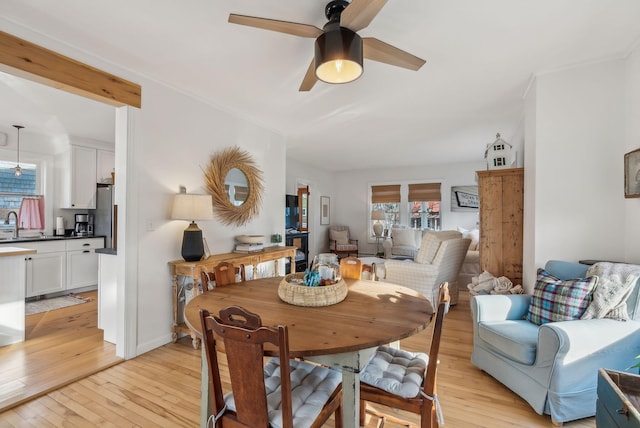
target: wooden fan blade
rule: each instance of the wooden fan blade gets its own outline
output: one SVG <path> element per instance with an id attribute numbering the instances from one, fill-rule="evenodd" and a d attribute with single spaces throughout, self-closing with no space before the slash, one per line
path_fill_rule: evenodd
<path id="1" fill-rule="evenodd" d="M 349 29 L 355 32 L 367 27 L 379 12 L 382 8 L 386 4 L 387 0 L 352 0 L 350 4 L 341 12 L 340 25 Z"/>
<path id="2" fill-rule="evenodd" d="M 298 91 L 310 91 L 317 81 L 317 78 L 315 74 L 315 59 L 312 58 L 311 62 L 308 68 L 300 87 Z"/>
<path id="3" fill-rule="evenodd" d="M 293 35 L 303 37 L 312 38 L 316 38 L 322 34 L 322 30 L 312 25 L 303 24 L 292 22 L 284 21 L 248 16 L 234 14 L 230 14 L 227 22 L 231 23 L 269 30 Z"/>
<path id="4" fill-rule="evenodd" d="M 368 59 L 385 63 L 391 65 L 405 68 L 416 71 L 420 69 L 426 62 L 426 61 L 407 52 L 374 38 L 363 38 L 363 56 Z"/>

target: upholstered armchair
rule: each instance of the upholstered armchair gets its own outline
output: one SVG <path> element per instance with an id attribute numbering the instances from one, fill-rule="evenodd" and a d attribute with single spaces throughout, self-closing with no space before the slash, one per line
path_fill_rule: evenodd
<path id="1" fill-rule="evenodd" d="M 474 340 L 471 362 L 506 386 L 529 403 L 538 414 L 549 414 L 554 425 L 559 426 L 564 422 L 592 416 L 596 413 L 597 385 L 598 368 L 606 368 L 625 372 L 636 362 L 635 358 L 640 352 L 640 298 L 638 281 L 631 277 L 632 284 L 626 302 L 626 310 L 630 319 L 626 321 L 607 318 L 566 320 L 548 322 L 538 325 L 528 320 L 533 295 L 525 294 L 501 295 L 480 295 L 472 297 L 471 304 Z M 570 283 L 586 276 L 589 266 L 577 263 L 551 260 L 546 263 L 545 270 L 556 279 Z M 576 292 L 564 293 L 556 301 L 550 300 L 551 293 L 548 288 L 545 292 L 544 310 L 558 310 L 564 316 L 566 309 L 559 309 L 570 298 L 575 300 Z M 603 276 L 599 276 L 596 288 L 600 287 Z M 573 303 L 567 307 L 574 308 L 578 306 Z"/>
<path id="2" fill-rule="evenodd" d="M 395 257 L 408 258 L 413 259 L 417 254 L 422 242 L 423 231 L 420 229 L 398 228 L 392 228 L 390 232 L 390 239 L 383 241 L 384 257 L 388 259 Z"/>
<path id="3" fill-rule="evenodd" d="M 456 231 L 426 231 L 423 236 L 420 248 L 414 260 L 385 260 L 386 282 L 394 283 L 408 287 L 422 293 L 434 305 L 438 298 L 439 285 L 444 282 L 448 282 L 451 299 L 451 304 L 456 304 L 459 292 L 457 278 L 471 240 L 461 238 L 462 234 Z"/>
<path id="4" fill-rule="evenodd" d="M 347 226 L 330 226 L 329 231 L 329 237 L 330 243 L 329 248 L 330 252 L 337 254 L 338 256 L 343 255 L 349 256 L 352 255 L 358 256 L 358 240 L 350 238 L 349 227 Z"/>

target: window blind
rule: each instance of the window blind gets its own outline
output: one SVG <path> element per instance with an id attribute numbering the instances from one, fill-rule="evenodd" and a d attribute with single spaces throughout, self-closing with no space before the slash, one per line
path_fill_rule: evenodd
<path id="1" fill-rule="evenodd" d="M 419 183 L 415 184 L 408 184 L 409 191 L 408 198 L 409 202 L 420 201 L 441 201 L 441 183 Z"/>
<path id="2" fill-rule="evenodd" d="M 388 203 L 401 202 L 400 189 L 400 185 L 382 185 L 378 186 L 371 186 L 372 196 L 371 203 Z"/>

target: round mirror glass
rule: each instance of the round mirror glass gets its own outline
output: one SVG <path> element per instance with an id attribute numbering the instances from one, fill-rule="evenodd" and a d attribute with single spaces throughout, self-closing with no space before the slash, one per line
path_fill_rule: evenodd
<path id="1" fill-rule="evenodd" d="M 239 168 L 231 168 L 225 178 L 225 189 L 229 198 L 230 203 L 235 206 L 239 206 L 243 204 L 247 201 L 249 193 L 249 186 L 247 176 Z"/>

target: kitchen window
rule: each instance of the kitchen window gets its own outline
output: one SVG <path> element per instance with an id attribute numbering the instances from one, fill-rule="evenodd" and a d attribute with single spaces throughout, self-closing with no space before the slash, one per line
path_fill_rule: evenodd
<path id="1" fill-rule="evenodd" d="M 21 162 L 22 174 L 18 177 L 15 176 L 15 162 L 0 160 L 0 230 L 12 230 L 15 226 L 16 216 L 10 216 L 8 225 L 4 221 L 7 217 L 9 212 L 13 211 L 19 214 L 23 205 L 28 205 L 33 207 L 33 209 L 24 206 L 20 227 L 26 227 L 30 229 L 40 230 L 44 229 L 43 209 L 44 203 L 43 197 L 39 193 L 39 173 L 38 164 Z"/>

